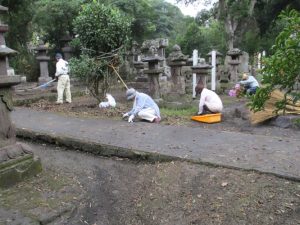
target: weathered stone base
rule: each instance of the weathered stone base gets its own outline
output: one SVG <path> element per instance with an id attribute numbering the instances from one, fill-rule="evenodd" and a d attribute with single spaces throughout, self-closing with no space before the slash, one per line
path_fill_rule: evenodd
<path id="1" fill-rule="evenodd" d="M 38 80 L 38 85 L 41 85 L 46 83 L 52 80 L 52 78 L 50 77 L 39 77 Z M 51 85 L 53 85 L 52 83 Z M 50 87 L 50 84 L 49 85 Z"/>
<path id="2" fill-rule="evenodd" d="M 25 145 L 17 143 L 17 144 L 7 146 L 0 149 L 0 187 L 3 188 L 11 186 L 21 181 L 30 176 L 35 175 L 42 171 L 42 166 L 39 158 L 34 156 L 29 147 Z"/>

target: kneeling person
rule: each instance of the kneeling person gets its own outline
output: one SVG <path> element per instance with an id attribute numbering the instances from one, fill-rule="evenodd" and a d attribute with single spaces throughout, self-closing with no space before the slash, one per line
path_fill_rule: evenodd
<path id="1" fill-rule="evenodd" d="M 141 119 L 148 120 L 146 121 L 158 123 L 161 121 L 160 112 L 159 108 L 152 98 L 148 95 L 143 93 L 141 93 L 132 88 L 131 88 L 126 91 L 126 94 L 127 100 L 134 100 L 133 106 L 132 110 L 128 112 L 123 115 L 123 118 L 128 117 L 128 122 L 133 122 L 134 118 L 137 116 Z"/>
<path id="2" fill-rule="evenodd" d="M 258 88 L 259 88 L 259 84 L 257 80 L 252 76 L 247 74 L 248 73 L 244 73 L 242 77 L 242 81 L 238 82 L 243 85 L 244 85 L 245 91 L 246 93 L 250 95 L 255 94 Z"/>
<path id="3" fill-rule="evenodd" d="M 200 94 L 201 95 L 199 105 L 199 109 L 198 113 L 199 115 L 209 113 L 219 113 L 222 111 L 223 107 L 222 101 L 221 100 L 219 96 L 214 92 L 206 88 L 204 88 L 204 86 L 202 82 L 199 82 L 196 87 L 195 90 L 196 94 Z"/>

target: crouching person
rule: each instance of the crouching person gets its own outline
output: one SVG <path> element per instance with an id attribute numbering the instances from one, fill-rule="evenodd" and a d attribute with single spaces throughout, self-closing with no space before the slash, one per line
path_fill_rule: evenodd
<path id="1" fill-rule="evenodd" d="M 123 115 L 123 118 L 129 117 L 127 122 L 133 122 L 134 118 L 137 116 L 141 119 L 151 122 L 159 123 L 161 119 L 160 115 L 160 111 L 158 106 L 155 102 L 149 95 L 142 93 L 139 92 L 132 88 L 131 88 L 126 91 L 126 94 L 127 100 L 132 100 L 134 101 L 132 110 L 128 112 Z"/>
<path id="2" fill-rule="evenodd" d="M 252 76 L 247 74 L 248 73 L 244 73 L 242 77 L 242 81 L 238 82 L 243 85 L 244 85 L 245 90 L 246 94 L 252 95 L 256 93 L 257 89 L 259 88 L 259 84 L 257 80 Z"/>
<path id="3" fill-rule="evenodd" d="M 195 88 L 195 90 L 196 94 L 200 94 L 201 95 L 199 105 L 199 109 L 198 113 L 199 115 L 204 114 L 215 113 L 219 113 L 222 111 L 223 107 L 222 101 L 221 100 L 219 96 L 214 92 L 206 88 L 204 88 L 204 84 L 200 81 Z"/>

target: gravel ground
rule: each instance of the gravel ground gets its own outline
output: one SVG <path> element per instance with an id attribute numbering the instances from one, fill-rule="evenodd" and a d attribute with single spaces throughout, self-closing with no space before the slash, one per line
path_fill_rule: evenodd
<path id="1" fill-rule="evenodd" d="M 55 218 L 44 224 L 61 224 L 120 225 L 157 225 L 187 225 L 192 224 L 219 225 L 262 225 L 282 225 L 286 224 L 293 225 L 300 224 L 300 183 L 278 178 L 273 176 L 249 172 L 191 164 L 186 162 L 150 163 L 125 160 L 114 158 L 110 159 L 77 152 L 51 145 L 28 143 L 33 149 L 35 154 L 41 157 L 44 170 L 39 176 L 26 181 L 10 189 L 0 191 L 0 224 L 38 224 L 42 218 Z M 54 212 L 58 212 L 57 217 L 50 217 Z M 12 221 L 24 221 L 19 223 L 12 223 Z M 59 206 L 65 206 L 59 211 Z M 21 199 L 26 199 L 25 203 Z"/>

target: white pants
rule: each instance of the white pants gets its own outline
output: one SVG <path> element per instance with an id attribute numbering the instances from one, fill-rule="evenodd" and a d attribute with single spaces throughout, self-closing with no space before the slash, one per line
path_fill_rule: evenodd
<path id="1" fill-rule="evenodd" d="M 213 102 L 205 102 L 205 104 L 210 111 L 215 113 L 220 112 L 222 111 L 223 107 L 221 104 Z"/>
<path id="2" fill-rule="evenodd" d="M 70 80 L 69 75 L 62 75 L 58 77 L 57 92 L 58 96 L 57 99 L 57 103 L 63 103 L 63 96 L 65 90 L 66 96 L 66 102 L 71 103 L 72 100 L 71 99 L 70 82 Z"/>
<path id="3" fill-rule="evenodd" d="M 142 109 L 138 114 L 139 118 L 152 122 L 153 122 L 154 119 L 157 118 L 156 113 L 155 115 L 155 110 L 151 108 L 144 108 L 146 109 Z"/>

